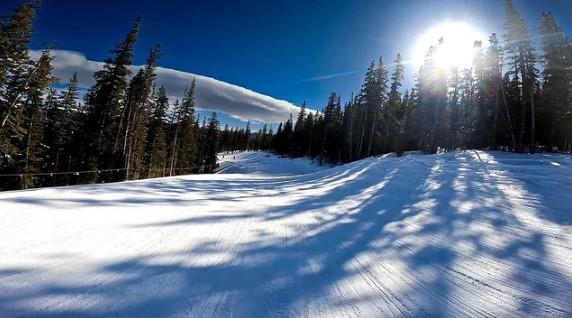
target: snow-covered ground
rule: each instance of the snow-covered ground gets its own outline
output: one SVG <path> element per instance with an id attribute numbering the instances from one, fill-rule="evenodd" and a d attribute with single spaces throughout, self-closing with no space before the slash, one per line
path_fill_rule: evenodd
<path id="1" fill-rule="evenodd" d="M 0 316 L 115 317 L 231 317 L 313 316 L 330 317 L 440 316 L 572 316 L 572 158 L 563 156 L 470 152 L 438 155 L 373 158 L 334 168 L 320 168 L 304 160 L 282 159 L 260 153 L 227 154 L 222 160 L 221 173 L 111 184 L 0 193 Z"/>

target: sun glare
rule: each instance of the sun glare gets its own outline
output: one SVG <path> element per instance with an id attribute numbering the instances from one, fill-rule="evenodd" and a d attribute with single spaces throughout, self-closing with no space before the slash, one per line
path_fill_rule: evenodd
<path id="1" fill-rule="evenodd" d="M 438 66 L 450 68 L 454 67 L 461 68 L 466 68 L 470 66 L 474 56 L 474 45 L 475 41 L 482 41 L 484 43 L 485 38 L 482 33 L 466 23 L 460 22 L 448 22 L 436 26 L 430 29 L 417 38 L 413 53 L 414 61 L 417 66 L 421 66 L 431 45 L 437 48 L 433 59 Z M 439 46 L 438 44 L 441 37 L 443 41 Z"/>

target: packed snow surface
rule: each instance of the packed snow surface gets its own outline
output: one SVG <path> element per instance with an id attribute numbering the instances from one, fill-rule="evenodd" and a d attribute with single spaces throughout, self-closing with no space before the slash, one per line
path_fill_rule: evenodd
<path id="1" fill-rule="evenodd" d="M 480 316 L 572 316 L 572 159 L 562 155 L 520 155 L 494 152 L 470 151 L 449 154 L 372 158 L 333 168 L 321 168 L 308 161 L 284 159 L 261 153 L 225 154 L 218 174 L 188 176 L 109 184 L 0 193 L 0 316 L 115 317 L 256 317 L 289 316 L 299 317 Z"/>

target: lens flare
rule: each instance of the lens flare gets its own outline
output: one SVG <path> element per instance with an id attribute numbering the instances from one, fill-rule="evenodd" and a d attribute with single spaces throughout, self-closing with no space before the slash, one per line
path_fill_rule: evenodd
<path id="1" fill-rule="evenodd" d="M 451 68 L 455 67 L 460 69 L 470 67 L 474 57 L 475 51 L 474 45 L 476 40 L 483 43 L 486 38 L 483 34 L 473 27 L 463 22 L 447 22 L 431 28 L 420 36 L 417 40 L 413 51 L 414 63 L 418 66 L 422 65 L 428 51 L 431 46 L 435 47 L 435 51 L 433 57 L 435 64 L 442 67 Z M 438 42 L 442 39 L 441 43 Z"/>

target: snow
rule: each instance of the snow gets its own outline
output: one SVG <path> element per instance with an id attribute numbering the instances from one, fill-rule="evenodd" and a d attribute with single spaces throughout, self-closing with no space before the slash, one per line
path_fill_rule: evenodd
<path id="1" fill-rule="evenodd" d="M 570 156 L 546 155 L 520 155 L 496 152 L 470 151 L 426 156 L 413 154 L 402 157 L 372 158 L 333 168 L 322 168 L 302 159 L 291 160 L 254 152 L 225 154 L 218 174 L 178 177 L 100 185 L 91 185 L 0 193 L 0 316 L 117 317 L 231 317 L 304 316 L 314 317 L 463 316 L 551 316 L 570 317 L 572 313 L 572 163 Z"/>
<path id="2" fill-rule="evenodd" d="M 302 158 L 292 159 L 288 159 L 261 152 L 247 152 L 243 153 L 225 153 L 219 155 L 219 166 L 217 173 L 232 174 L 238 174 L 261 175 L 266 176 L 270 175 L 275 176 L 282 175 L 305 174 L 317 171 L 324 168 L 324 166 L 319 166 L 318 163 Z"/>

